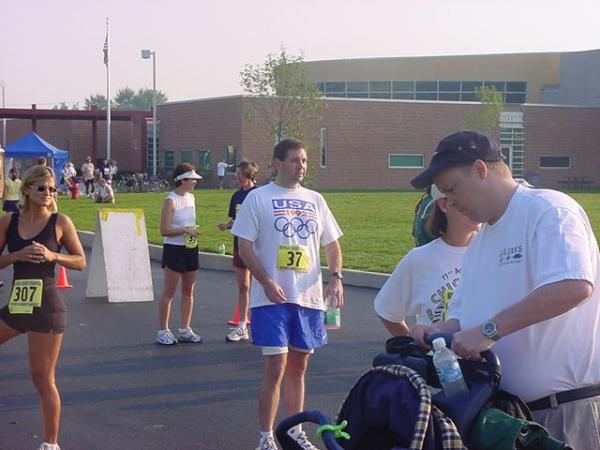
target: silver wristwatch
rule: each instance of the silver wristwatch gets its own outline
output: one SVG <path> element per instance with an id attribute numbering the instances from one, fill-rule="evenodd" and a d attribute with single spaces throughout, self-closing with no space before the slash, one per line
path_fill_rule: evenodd
<path id="1" fill-rule="evenodd" d="M 500 337 L 497 331 L 497 326 L 495 322 L 490 320 L 482 324 L 481 329 L 482 334 L 488 338 L 494 341 L 499 341 Z"/>
<path id="2" fill-rule="evenodd" d="M 339 280 L 343 280 L 344 277 L 343 276 L 342 272 L 331 272 L 330 275 L 331 277 L 335 277 L 339 279 Z"/>

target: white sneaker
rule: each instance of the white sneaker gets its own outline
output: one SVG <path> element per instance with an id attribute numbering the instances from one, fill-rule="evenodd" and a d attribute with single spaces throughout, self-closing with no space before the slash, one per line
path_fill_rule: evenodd
<path id="1" fill-rule="evenodd" d="M 279 450 L 277 445 L 273 437 L 270 436 L 263 440 L 263 441 L 259 442 L 259 446 L 255 449 L 258 450 Z"/>
<path id="2" fill-rule="evenodd" d="M 191 327 L 188 327 L 184 329 L 178 329 L 178 334 L 177 338 L 178 342 L 183 343 L 201 343 L 203 339 L 193 331 Z"/>
<path id="3" fill-rule="evenodd" d="M 299 434 L 296 429 L 292 428 L 293 429 L 288 430 L 287 434 L 294 439 L 299 446 L 304 450 L 320 450 L 309 441 L 307 436 L 305 432 L 300 430 Z"/>
<path id="4" fill-rule="evenodd" d="M 249 340 L 249 335 L 248 328 L 244 326 L 244 327 L 239 326 L 235 328 L 224 338 L 228 341 L 233 342 L 245 341 Z"/>
<path id="5" fill-rule="evenodd" d="M 157 338 L 156 341 L 158 344 L 165 345 L 172 345 L 177 344 L 177 340 L 169 329 L 165 330 L 159 330 L 157 334 Z"/>
<path id="6" fill-rule="evenodd" d="M 38 449 L 39 450 L 61 450 L 58 444 L 50 444 L 43 442 Z"/>

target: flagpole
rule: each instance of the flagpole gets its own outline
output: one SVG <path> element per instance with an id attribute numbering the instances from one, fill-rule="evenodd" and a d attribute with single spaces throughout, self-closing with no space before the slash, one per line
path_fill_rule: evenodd
<path id="1" fill-rule="evenodd" d="M 111 108 L 110 85 L 110 62 L 108 53 L 109 51 L 109 19 L 107 16 L 106 21 L 106 29 L 105 54 L 105 60 L 107 76 L 107 115 L 106 122 L 107 126 L 106 133 L 106 150 L 107 160 L 111 160 Z"/>

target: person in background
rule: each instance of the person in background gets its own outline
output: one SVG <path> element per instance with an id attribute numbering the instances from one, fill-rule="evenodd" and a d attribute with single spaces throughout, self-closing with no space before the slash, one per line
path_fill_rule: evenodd
<path id="1" fill-rule="evenodd" d="M 113 179 L 114 180 L 118 172 L 118 168 L 117 161 L 111 159 L 109 163 L 109 181 L 111 184 Z"/>
<path id="2" fill-rule="evenodd" d="M 245 265 L 239 255 L 238 237 L 233 236 L 233 265 L 235 270 L 238 289 L 237 307 L 239 312 L 239 324 L 226 336 L 226 340 L 231 342 L 246 341 L 250 338 L 247 327 L 248 317 L 249 296 L 250 282 L 250 272 Z M 249 193 L 256 188 L 256 177 L 258 170 L 257 164 L 251 161 L 241 161 L 236 168 L 236 178 L 239 188 L 232 196 L 230 201 L 228 215 L 230 219 L 228 223 L 221 223 L 217 225 L 221 231 L 230 230 L 234 224 L 237 213 L 243 202 Z"/>
<path id="3" fill-rule="evenodd" d="M 47 159 L 48 158 L 41 156 L 36 159 L 36 165 L 43 166 L 47 166 Z"/>
<path id="4" fill-rule="evenodd" d="M 99 171 L 102 178 L 108 182 L 110 182 L 110 168 L 108 162 L 109 161 L 105 159 L 102 163 L 103 164 L 99 167 Z"/>
<path id="5" fill-rule="evenodd" d="M 9 171 L 9 177 L 5 183 L 3 197 L 3 211 L 7 212 L 11 212 L 18 213 L 19 211 L 18 204 L 21 199 L 20 189 L 22 182 L 19 178 L 19 174 L 18 169 L 12 167 Z"/>
<path id="6" fill-rule="evenodd" d="M 97 203 L 115 203 L 115 199 L 114 192 L 110 184 L 102 177 L 98 177 L 98 187 L 97 191 L 93 194 L 94 196 L 94 201 Z"/>
<path id="7" fill-rule="evenodd" d="M 223 188 L 225 173 L 227 168 L 232 167 L 233 167 L 233 164 L 227 164 L 224 160 L 220 160 L 217 164 L 217 175 L 219 182 L 219 186 L 221 190 Z"/>
<path id="8" fill-rule="evenodd" d="M 94 180 L 95 178 L 95 169 L 94 165 L 91 161 L 91 157 L 87 156 L 85 161 L 83 165 L 81 166 L 81 170 L 83 178 L 85 185 L 86 196 L 88 196 L 88 198 L 92 198 L 95 190 Z"/>
<path id="9" fill-rule="evenodd" d="M 447 309 L 454 291 L 460 280 L 463 257 L 471 240 L 478 230 L 479 225 L 458 211 L 439 190 L 436 186 L 431 185 L 431 195 L 435 203 L 427 224 L 427 233 L 437 238 L 424 245 L 414 248 L 403 257 L 374 300 L 374 308 L 387 330 L 394 336 L 409 335 L 409 329 L 405 318 L 417 316 L 417 323 L 429 325 L 446 319 Z"/>
<path id="10" fill-rule="evenodd" d="M 161 213 L 160 230 L 164 237 L 163 244 L 162 266 L 164 270 L 164 289 L 159 304 L 159 329 L 156 340 L 159 345 L 173 345 L 179 342 L 196 343 L 201 343 L 203 339 L 192 330 L 191 323 L 194 300 L 193 296 L 195 283 L 199 266 L 195 200 L 193 192 L 197 182 L 202 177 L 195 172 L 195 168 L 191 164 L 181 163 L 175 167 L 173 174 L 175 190 L 168 195 L 163 204 Z M 176 339 L 169 328 L 169 322 L 171 311 L 171 304 L 180 280 L 181 280 L 181 299 L 180 320 L 181 326 Z"/>
<path id="11" fill-rule="evenodd" d="M 21 212 L 7 214 L 0 218 L 0 254 L 8 247 L 8 253 L 0 256 L 0 270 L 13 265 L 13 286 L 7 305 L 0 310 L 0 345 L 21 334 L 27 334 L 29 358 L 29 369 L 33 383 L 38 393 L 43 427 L 42 443 L 38 450 L 60 450 L 58 443 L 61 403 L 60 397 L 55 381 L 55 371 L 66 326 L 66 306 L 56 286 L 54 265 L 58 264 L 71 270 L 84 270 L 86 263 L 84 252 L 73 223 L 66 215 L 57 213 L 54 193 L 56 192 L 54 172 L 48 167 L 35 165 L 25 173 L 21 189 L 24 200 Z M 66 248 L 67 254 L 61 252 L 61 247 Z M 7 432 L 6 426 L 1 433 Z M 24 299 L 23 292 L 27 293 Z"/>
<path id="12" fill-rule="evenodd" d="M 304 410 L 305 377 L 311 354 L 328 341 L 324 323 L 325 306 L 320 262 L 320 247 L 324 246 L 330 275 L 325 291 L 325 297 L 337 297 L 339 306 L 343 306 L 342 253 L 339 241 L 342 233 L 323 196 L 300 185 L 307 172 L 307 157 L 304 143 L 293 139 L 284 139 L 276 145 L 273 151 L 273 165 L 277 171 L 275 182 L 253 190 L 244 201 L 232 228 L 232 233 L 239 238 L 239 254 L 254 277 L 251 288 L 252 343 L 262 348 L 264 372 L 259 391 L 259 408 L 260 433 L 258 450 L 277 450 L 272 431 L 283 391 L 286 414 L 291 415 Z M 295 426 L 287 432 L 303 450 L 316 450 L 300 426 Z"/>

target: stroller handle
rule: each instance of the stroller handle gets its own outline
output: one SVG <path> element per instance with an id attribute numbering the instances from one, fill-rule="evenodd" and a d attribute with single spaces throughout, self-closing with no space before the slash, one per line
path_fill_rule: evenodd
<path id="1" fill-rule="evenodd" d="M 280 422 L 276 429 L 276 435 L 277 439 L 281 445 L 283 450 L 302 450 L 298 443 L 287 434 L 288 430 L 297 425 L 307 422 L 314 423 L 321 426 L 328 425 L 332 423 L 329 418 L 319 411 L 314 410 L 312 411 L 305 411 L 291 416 Z M 321 438 L 325 444 L 328 450 L 345 450 L 336 441 L 335 432 L 331 430 L 326 429 L 321 433 Z"/>
<path id="2" fill-rule="evenodd" d="M 432 345 L 433 340 L 440 338 L 444 338 L 447 347 L 450 349 L 453 338 L 453 334 L 446 332 L 437 332 L 429 335 L 425 338 L 426 344 Z M 499 368 L 501 364 L 499 359 L 495 353 L 491 350 L 487 350 L 481 353 L 481 355 L 487 362 Z"/>

